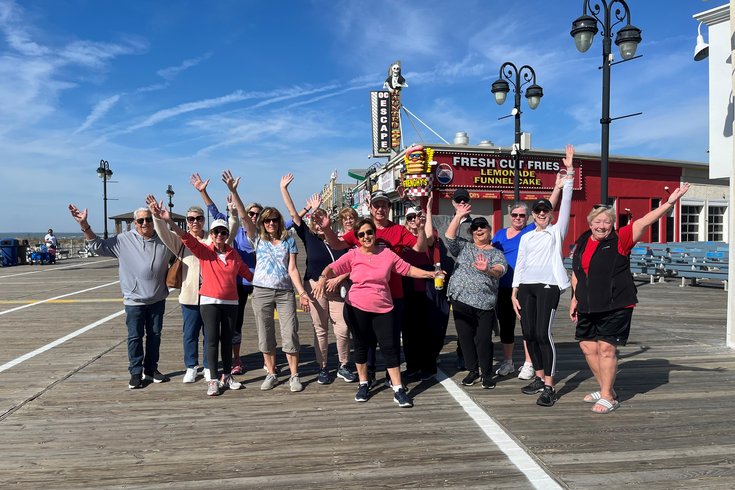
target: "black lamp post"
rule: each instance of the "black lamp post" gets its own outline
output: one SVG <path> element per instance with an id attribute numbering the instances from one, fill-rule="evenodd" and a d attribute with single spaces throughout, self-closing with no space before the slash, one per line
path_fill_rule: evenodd
<path id="1" fill-rule="evenodd" d="M 168 205 L 169 209 L 169 212 L 172 216 L 172 209 L 174 206 L 172 199 L 175 194 L 174 189 L 173 191 L 172 185 L 169 184 L 166 193 L 169 199 Z"/>
<path id="2" fill-rule="evenodd" d="M 525 92 L 529 107 L 533 110 L 537 108 L 543 95 L 543 90 L 536 82 L 536 74 L 532 67 L 524 65 L 518 69 L 512 62 L 505 62 L 499 69 L 499 79 L 492 84 L 491 91 L 494 95 L 497 104 L 502 105 L 505 101 L 511 84 L 515 93 L 514 106 L 512 114 L 515 118 L 515 141 L 512 153 L 514 157 L 514 201 L 520 201 L 519 183 L 521 130 L 520 117 L 521 96 L 523 87 L 530 83 Z"/>
<path id="3" fill-rule="evenodd" d="M 104 239 L 108 239 L 107 208 L 107 182 L 113 174 L 113 172 L 110 168 L 108 162 L 104 160 L 100 160 L 99 166 L 96 170 L 98 177 L 102 179 L 103 185 L 103 198 L 104 220 Z"/>
<path id="4" fill-rule="evenodd" d="M 583 0 L 583 15 L 573 22 L 570 34 L 574 37 L 576 47 L 581 52 L 586 52 L 592 44 L 594 35 L 598 32 L 598 22 L 602 28 L 603 43 L 602 78 L 602 113 L 600 121 L 602 127 L 601 140 L 601 203 L 608 204 L 608 171 L 609 149 L 609 126 L 611 121 L 618 118 L 610 119 L 610 67 L 614 64 L 612 53 L 612 29 L 623 21 L 627 23 L 618 30 L 614 43 L 619 46 L 620 52 L 623 62 L 634 58 L 637 46 L 642 41 L 641 30 L 630 23 L 630 12 L 627 3 L 623 0 L 596 0 L 593 5 L 590 0 Z"/>

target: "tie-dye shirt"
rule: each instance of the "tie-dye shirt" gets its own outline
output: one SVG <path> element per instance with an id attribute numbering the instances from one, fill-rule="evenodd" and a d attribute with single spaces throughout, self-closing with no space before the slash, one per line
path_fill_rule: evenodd
<path id="1" fill-rule="evenodd" d="M 290 254 L 297 254 L 298 251 L 295 240 L 292 236 L 288 236 L 277 245 L 275 245 L 271 242 L 257 238 L 253 243 L 257 259 L 254 275 L 252 282 L 254 286 L 274 289 L 289 290 L 293 290 L 293 286 L 288 271 L 288 267 Z"/>

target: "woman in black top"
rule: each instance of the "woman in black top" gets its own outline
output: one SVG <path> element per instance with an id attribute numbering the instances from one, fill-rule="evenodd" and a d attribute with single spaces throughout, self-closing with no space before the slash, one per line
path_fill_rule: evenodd
<path id="1" fill-rule="evenodd" d="M 347 276 L 341 276 L 327 281 L 326 294 L 313 302 L 310 311 L 314 327 L 314 344 L 316 360 L 320 368 L 317 380 L 319 384 L 328 384 L 332 382 L 332 377 L 327 367 L 328 363 L 327 355 L 329 342 L 328 335 L 329 320 L 333 322 L 339 360 L 339 367 L 336 375 L 349 383 L 357 380 L 356 376 L 347 366 L 349 358 L 349 332 L 344 317 L 344 301 L 340 294 L 340 282 Z M 293 220 L 296 231 L 303 242 L 306 250 L 306 269 L 304 277 L 304 285 L 308 292 L 315 287 L 325 267 L 344 254 L 347 250 L 335 250 L 329 247 L 324 240 L 324 236 L 318 224 L 326 212 L 319 208 L 322 199 L 316 194 L 307 200 L 306 212 L 313 210 L 311 223 L 308 227 L 297 211 L 287 188 L 295 177 L 290 173 L 281 178 L 280 187 L 284 202 Z"/>

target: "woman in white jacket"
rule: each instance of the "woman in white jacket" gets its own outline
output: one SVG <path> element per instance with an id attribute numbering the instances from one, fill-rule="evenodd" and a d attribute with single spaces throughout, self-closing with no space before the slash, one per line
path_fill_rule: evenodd
<path id="1" fill-rule="evenodd" d="M 532 205 L 532 215 L 537 228 L 521 237 L 513 282 L 512 302 L 515 312 L 521 323 L 523 333 L 536 375 L 535 379 L 528 385 L 522 389 L 522 393 L 531 395 L 540 393 L 537 404 L 543 406 L 552 406 L 556 400 L 553 378 L 556 367 L 556 354 L 551 329 L 561 293 L 571 285 L 562 261 L 562 247 L 569 225 L 574 170 L 572 164 L 574 150 L 572 145 L 567 145 L 564 163 L 566 170 L 566 178 L 557 223 L 552 224 L 553 206 L 547 199 L 540 199 Z"/>

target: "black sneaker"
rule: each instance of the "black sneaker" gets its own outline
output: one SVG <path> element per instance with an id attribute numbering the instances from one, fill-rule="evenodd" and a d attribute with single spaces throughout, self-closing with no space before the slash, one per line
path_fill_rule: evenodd
<path id="1" fill-rule="evenodd" d="M 359 387 L 355 396 L 355 401 L 360 402 L 365 402 L 368 400 L 369 396 L 369 388 L 368 384 L 363 384 L 362 382 L 359 386 Z"/>
<path id="2" fill-rule="evenodd" d="M 462 381 L 462 385 L 469 386 L 473 385 L 474 384 L 480 379 L 480 374 L 476 371 L 470 371 L 467 375 Z"/>
<path id="3" fill-rule="evenodd" d="M 318 384 L 330 384 L 332 381 L 332 379 L 329 372 L 327 368 L 322 368 L 319 372 L 317 380 Z"/>
<path id="4" fill-rule="evenodd" d="M 488 375 L 482 377 L 482 388 L 485 389 L 493 389 L 496 387 L 496 383 L 492 380 L 492 376 Z"/>
<path id="5" fill-rule="evenodd" d="M 142 376 L 141 374 L 132 374 L 129 383 L 129 389 L 139 389 L 143 387 Z"/>
<path id="6" fill-rule="evenodd" d="M 152 373 L 144 373 L 144 378 L 147 379 L 151 380 L 155 383 L 161 383 L 170 381 L 170 378 L 164 375 L 157 370 L 156 370 Z"/>
<path id="7" fill-rule="evenodd" d="M 406 391 L 404 388 L 400 388 L 394 392 L 394 401 L 402 408 L 408 408 L 413 407 L 413 402 L 408 396 Z"/>
<path id="8" fill-rule="evenodd" d="M 553 387 L 549 386 L 544 386 L 543 390 L 542 390 L 541 394 L 537 400 L 537 405 L 543 406 L 550 407 L 554 405 L 556 400 L 557 400 L 556 393 Z"/>
<path id="9" fill-rule="evenodd" d="M 531 395 L 539 393 L 544 390 L 544 381 L 540 377 L 536 377 L 531 383 L 521 389 L 523 394 Z"/>

